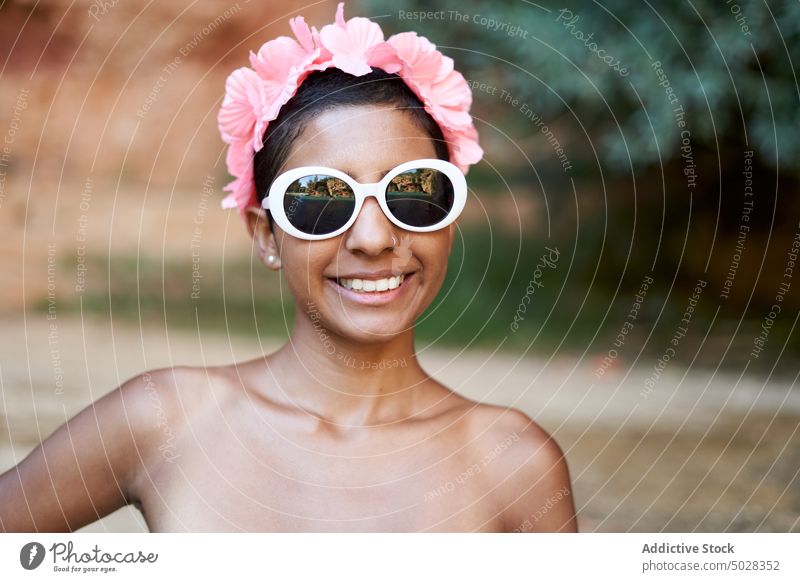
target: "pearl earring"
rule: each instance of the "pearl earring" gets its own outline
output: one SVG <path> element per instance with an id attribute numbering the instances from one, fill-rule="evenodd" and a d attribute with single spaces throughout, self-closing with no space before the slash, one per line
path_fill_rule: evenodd
<path id="1" fill-rule="evenodd" d="M 267 258 L 267 259 L 269 263 L 273 263 L 275 260 L 275 256 L 271 255 L 270 254 Z"/>

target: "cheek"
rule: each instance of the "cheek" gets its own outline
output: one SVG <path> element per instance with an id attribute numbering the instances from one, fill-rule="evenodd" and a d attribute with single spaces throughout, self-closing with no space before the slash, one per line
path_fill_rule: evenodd
<path id="1" fill-rule="evenodd" d="M 303 297 L 314 293 L 317 288 L 324 283 L 324 274 L 329 265 L 335 260 L 336 245 L 332 247 L 325 241 L 286 241 L 281 248 L 281 257 L 284 277 L 291 290 L 296 296 Z"/>
<path id="2" fill-rule="evenodd" d="M 426 269 L 427 271 L 425 279 L 426 284 L 430 287 L 430 295 L 429 300 L 432 300 L 440 291 L 447 275 L 447 263 L 446 259 L 436 265 L 435 269 Z"/>
<path id="3" fill-rule="evenodd" d="M 439 290 L 447 274 L 449 253 L 449 239 L 447 235 L 440 235 L 436 232 L 436 236 L 425 239 L 416 244 L 414 251 L 416 257 L 422 265 L 422 275 L 426 284 L 433 288 L 434 294 Z"/>

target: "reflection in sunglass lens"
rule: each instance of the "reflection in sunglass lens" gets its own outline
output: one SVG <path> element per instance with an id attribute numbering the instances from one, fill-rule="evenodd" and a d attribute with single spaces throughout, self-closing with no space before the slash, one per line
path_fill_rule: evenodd
<path id="1" fill-rule="evenodd" d="M 288 186 L 283 201 L 285 214 L 291 224 L 299 230 L 308 234 L 328 234 L 341 228 L 350 218 L 354 212 L 355 196 L 351 188 L 341 179 L 327 175 L 309 175 L 298 179 Z"/>
<path id="2" fill-rule="evenodd" d="M 392 178 L 387 188 L 386 198 L 389 209 L 396 218 L 405 224 L 416 227 L 425 227 L 434 225 L 446 218 L 453 206 L 454 200 L 454 188 L 450 179 L 441 171 L 431 168 L 417 168 L 402 173 Z"/>

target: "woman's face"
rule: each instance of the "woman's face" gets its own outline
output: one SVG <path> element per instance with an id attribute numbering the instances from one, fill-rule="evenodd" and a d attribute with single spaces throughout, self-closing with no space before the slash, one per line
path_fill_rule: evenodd
<path id="1" fill-rule="evenodd" d="M 256 228 L 254 219 L 259 210 L 250 210 L 251 233 L 254 228 L 262 261 L 270 268 L 283 268 L 286 281 L 296 299 L 299 312 L 305 311 L 329 331 L 357 341 L 383 342 L 411 328 L 439 291 L 445 276 L 456 223 L 437 231 L 425 233 L 407 231 L 393 224 L 383 213 L 376 199 L 369 197 L 365 201 L 352 227 L 340 236 L 320 241 L 308 241 L 295 238 L 276 225 L 272 235 L 264 213 Z M 282 171 L 302 166 L 325 166 L 343 171 L 361 183 L 378 182 L 389 170 L 402 163 L 421 158 L 436 158 L 433 140 L 404 112 L 384 106 L 347 106 L 327 111 L 315 117 L 296 141 Z M 400 286 L 388 294 L 349 290 L 337 283 L 337 278 L 381 279 L 402 274 L 404 278 Z M 278 257 L 271 265 L 265 257 L 270 254 Z"/>

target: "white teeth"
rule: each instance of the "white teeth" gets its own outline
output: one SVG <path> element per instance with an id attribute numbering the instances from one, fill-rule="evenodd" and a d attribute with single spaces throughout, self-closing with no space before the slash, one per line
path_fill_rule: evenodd
<path id="1" fill-rule="evenodd" d="M 392 277 L 374 280 L 366 279 L 339 279 L 339 284 L 346 288 L 358 291 L 367 292 L 379 292 L 397 288 L 403 281 L 406 275 L 402 274 L 401 275 Z"/>

